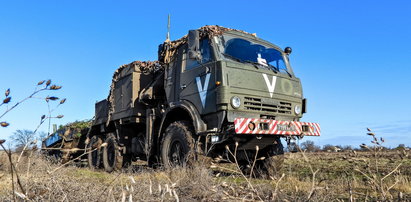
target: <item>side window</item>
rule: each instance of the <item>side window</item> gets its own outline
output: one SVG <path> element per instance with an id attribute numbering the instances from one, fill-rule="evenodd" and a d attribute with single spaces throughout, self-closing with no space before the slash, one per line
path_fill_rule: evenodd
<path id="1" fill-rule="evenodd" d="M 211 61 L 211 52 L 208 38 L 207 38 L 200 40 L 200 49 L 202 57 L 201 63 L 206 63 L 210 61 Z M 184 51 L 185 53 L 183 57 L 183 68 L 185 65 L 185 71 L 188 70 L 192 69 L 199 66 L 200 65 L 198 61 L 194 59 L 189 59 L 187 56 L 187 52 L 189 51 Z"/>

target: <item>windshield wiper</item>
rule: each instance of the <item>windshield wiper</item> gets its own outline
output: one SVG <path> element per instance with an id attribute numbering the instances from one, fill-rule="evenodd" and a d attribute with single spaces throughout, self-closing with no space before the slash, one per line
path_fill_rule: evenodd
<path id="1" fill-rule="evenodd" d="M 268 63 L 268 66 L 271 67 L 271 71 L 272 70 L 276 73 L 280 72 L 279 71 L 279 68 L 275 67 L 275 66 Z"/>
<path id="2" fill-rule="evenodd" d="M 234 60 L 238 62 L 245 63 L 250 63 L 256 65 L 262 65 L 258 63 L 253 61 L 247 60 L 242 60 L 236 57 L 232 56 L 228 54 L 222 53 L 224 56 Z"/>
<path id="3" fill-rule="evenodd" d="M 228 54 L 222 53 L 223 56 L 224 54 L 224 56 L 236 61 L 239 62 L 244 63 L 242 62 L 251 63 L 255 65 L 259 63 L 257 63 L 252 61 L 246 60 L 242 60 L 236 57 L 232 56 Z M 258 68 L 258 66 L 254 66 L 257 68 Z"/>
<path id="4" fill-rule="evenodd" d="M 292 74 L 290 72 L 289 73 L 287 69 L 279 68 L 273 65 L 268 63 L 268 64 L 275 73 L 277 73 L 281 71 L 282 70 L 284 70 L 291 78 L 292 76 Z"/>
<path id="5" fill-rule="evenodd" d="M 225 53 L 222 53 L 223 56 L 224 54 L 224 56 L 234 60 L 238 62 L 242 62 L 242 60 L 240 59 Z"/>
<path id="6" fill-rule="evenodd" d="M 261 67 L 261 66 L 274 71 L 274 73 L 278 73 L 280 70 L 280 69 L 272 65 L 267 63 L 268 66 L 263 65 L 257 62 L 248 60 L 242 60 L 238 58 L 225 53 L 222 53 L 222 55 L 238 62 L 244 63 L 248 63 L 252 64 L 257 68 Z M 291 77 L 291 74 L 286 70 L 285 70 L 290 77 Z"/>
<path id="7" fill-rule="evenodd" d="M 280 68 L 282 69 L 278 69 L 280 70 L 284 70 L 290 77 L 292 77 L 291 73 L 287 72 L 289 71 L 285 69 Z"/>
<path id="8" fill-rule="evenodd" d="M 244 61 L 238 58 L 225 53 L 222 53 L 223 56 L 224 54 L 224 56 L 229 58 L 235 61 L 243 63 L 244 62 L 255 64 L 257 64 L 255 62 L 246 60 L 247 61 Z M 259 68 L 257 66 L 254 67 Z"/>
<path id="9" fill-rule="evenodd" d="M 248 60 L 244 60 L 246 61 L 242 61 L 248 63 L 255 65 L 256 69 L 257 68 L 261 67 L 259 66 L 266 67 L 268 66 L 265 66 L 257 62 Z"/>
<path id="10" fill-rule="evenodd" d="M 245 60 L 247 61 L 243 61 L 245 62 L 253 64 L 258 66 L 263 67 L 267 69 L 271 70 L 275 73 L 276 73 L 280 72 L 279 68 L 275 67 L 275 66 L 268 63 L 265 63 L 268 65 L 266 66 L 260 63 L 248 60 Z M 290 76 L 292 75 L 287 72 Z"/>

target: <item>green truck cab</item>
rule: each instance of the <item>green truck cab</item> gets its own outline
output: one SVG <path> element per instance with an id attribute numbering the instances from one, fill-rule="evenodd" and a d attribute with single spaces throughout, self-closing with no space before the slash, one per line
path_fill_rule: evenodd
<path id="1" fill-rule="evenodd" d="M 159 61 L 152 63 L 133 63 L 116 71 L 109 98 L 96 104 L 96 119 L 89 140 L 90 150 L 97 143 L 108 143 L 102 150 L 91 152 L 89 156 L 90 165 L 95 168 L 99 166 L 98 155 L 102 152 L 104 168 L 108 171 L 115 170 L 134 159 L 147 160 L 150 165 L 161 165 L 168 167 L 184 164 L 200 156 L 206 156 L 218 161 L 235 161 L 246 173 L 252 163 L 249 159 L 259 159 L 255 164 L 261 173 L 272 174 L 282 163 L 277 160 L 283 153 L 283 147 L 280 138 L 285 138 L 287 143 L 292 139 L 320 135 L 320 124 L 299 121 L 306 109 L 306 100 L 303 95 L 300 79 L 294 75 L 289 61 L 290 47 L 283 50 L 276 46 L 251 34 L 242 31 L 216 26 L 206 26 L 196 30 L 190 30 L 187 36 L 175 41 L 167 41 L 159 46 Z M 149 70 L 144 72 L 142 66 Z M 121 110 L 121 105 L 126 110 Z M 129 79 L 126 75 L 132 75 Z M 132 86 L 131 90 L 126 89 Z"/>

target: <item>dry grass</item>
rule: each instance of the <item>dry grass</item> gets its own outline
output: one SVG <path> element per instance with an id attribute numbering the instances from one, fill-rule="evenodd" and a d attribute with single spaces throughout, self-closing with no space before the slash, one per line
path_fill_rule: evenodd
<path id="1" fill-rule="evenodd" d="M 181 201 L 204 200 L 208 201 L 235 200 L 268 200 L 290 201 L 355 200 L 383 200 L 380 191 L 367 180 L 365 176 L 354 170 L 358 169 L 364 171 L 372 170 L 372 154 L 368 152 L 358 152 L 357 154 L 349 153 L 301 153 L 287 154 L 283 171 L 284 175 L 272 180 L 256 179 L 245 179 L 242 175 L 226 170 L 235 170 L 237 166 L 230 164 L 218 165 L 227 169 L 216 169 L 212 170 L 199 166 L 189 169 L 182 168 L 171 170 L 153 170 L 143 165 L 136 165 L 131 169 L 120 172 L 109 174 L 102 171 L 92 171 L 87 168 L 70 165 L 62 168 L 53 173 L 49 172 L 60 166 L 52 163 L 36 153 L 23 157 L 17 169 L 26 193 L 22 193 L 16 183 L 17 198 L 38 201 L 122 201 L 136 200 L 155 201 L 161 200 L 170 201 Z M 411 200 L 411 161 L 409 157 L 403 159 L 395 152 L 389 152 L 381 155 L 379 162 L 380 171 L 374 175 L 384 176 L 394 170 L 397 165 L 401 163 L 400 167 L 384 181 L 383 187 L 394 185 L 385 196 L 385 200 Z M 5 154 L 0 152 L 0 200 L 13 200 L 10 171 L 10 167 Z M 318 170 L 313 181 L 310 165 L 313 170 Z M 304 161 L 304 154 L 309 161 Z M 13 159 L 19 158 L 14 154 Z"/>

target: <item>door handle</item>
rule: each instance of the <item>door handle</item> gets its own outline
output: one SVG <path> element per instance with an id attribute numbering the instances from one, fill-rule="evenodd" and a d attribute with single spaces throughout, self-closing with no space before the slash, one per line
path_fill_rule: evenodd
<path id="1" fill-rule="evenodd" d="M 180 89 L 185 89 L 187 87 L 186 84 L 182 84 L 180 87 Z"/>

